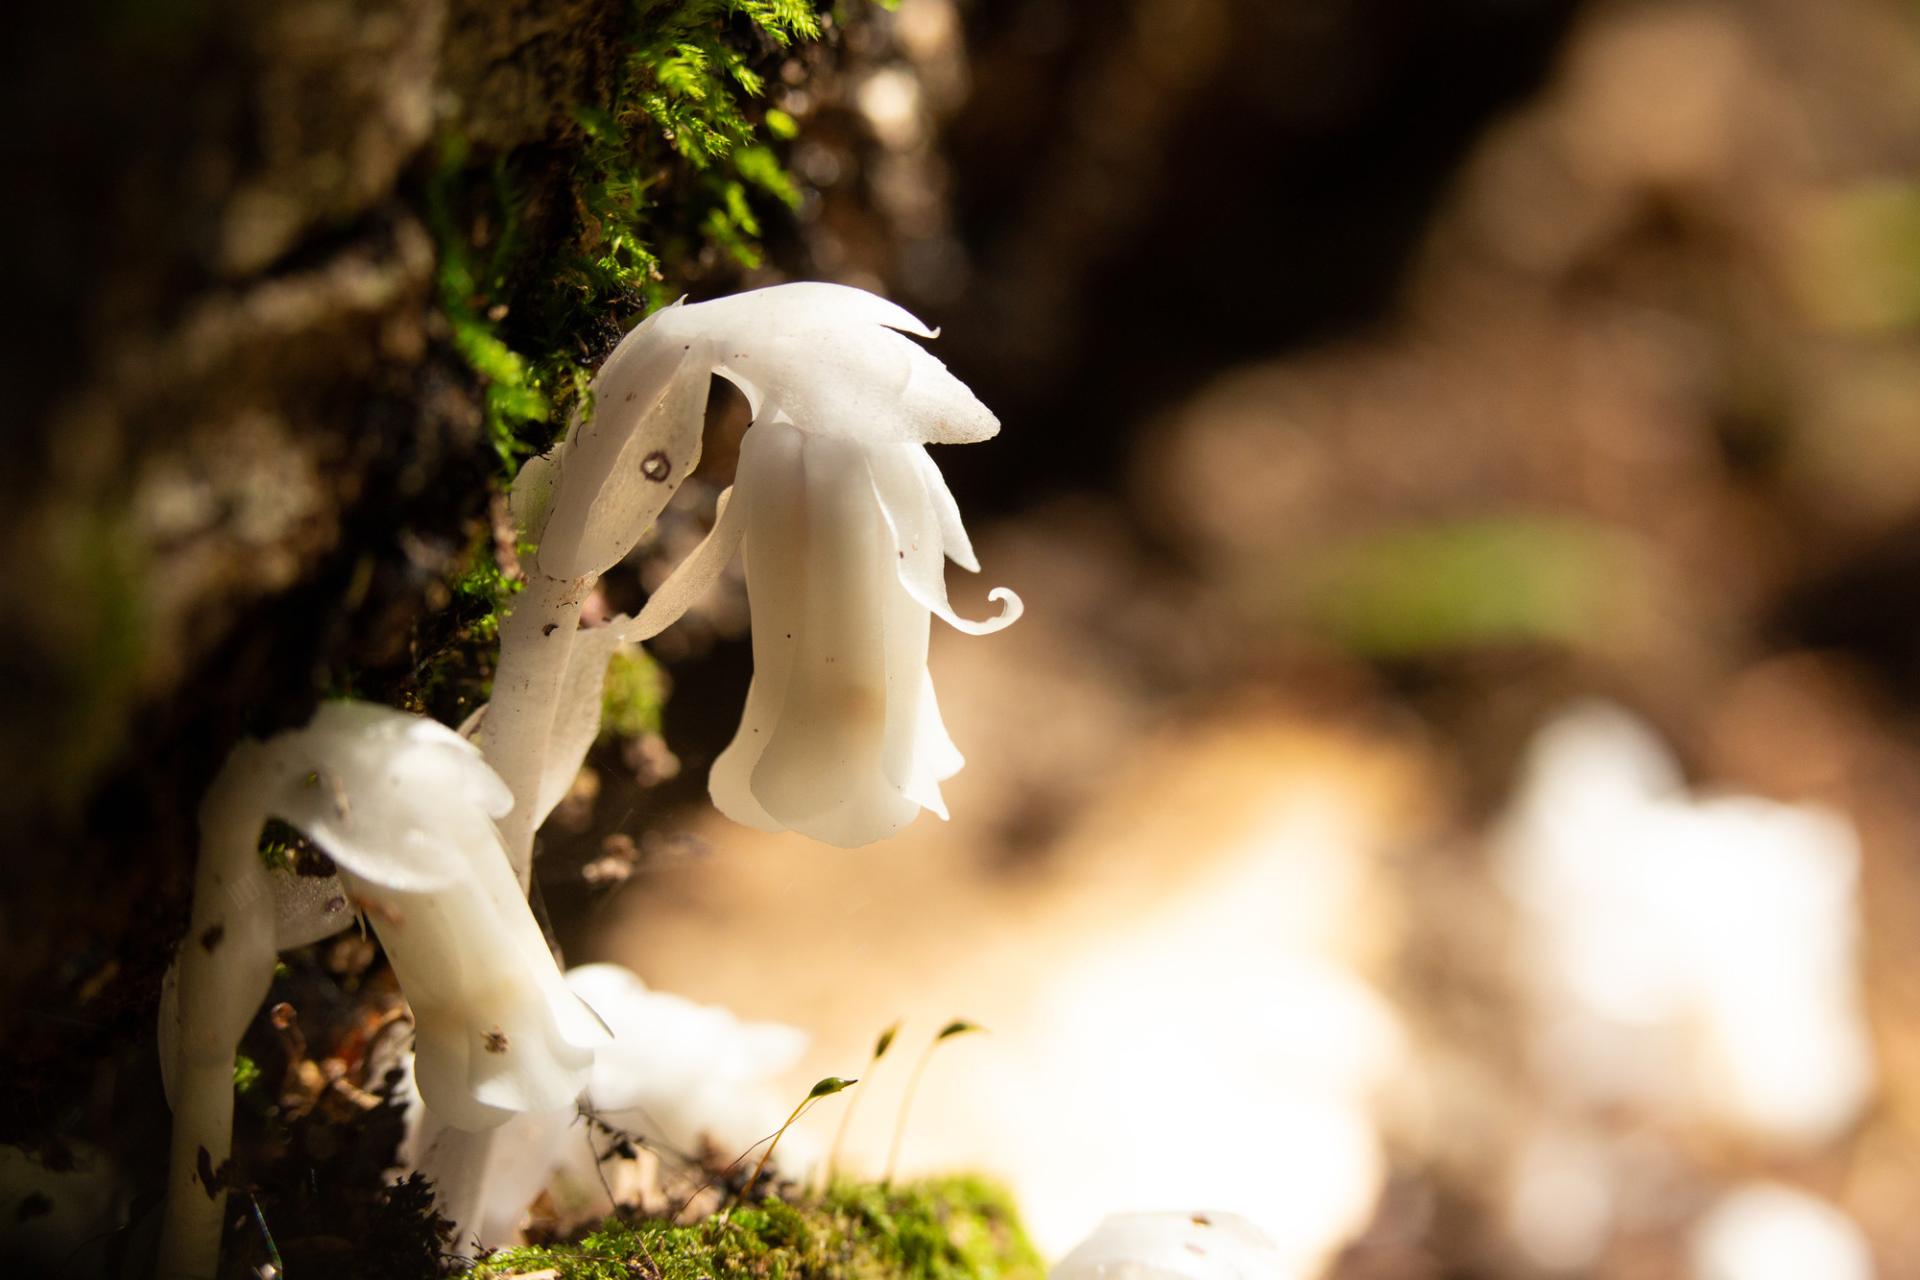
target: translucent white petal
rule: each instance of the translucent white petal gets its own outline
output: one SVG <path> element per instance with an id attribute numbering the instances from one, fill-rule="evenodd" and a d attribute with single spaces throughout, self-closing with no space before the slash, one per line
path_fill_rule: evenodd
<path id="1" fill-rule="evenodd" d="M 965 763 L 964 757 L 952 741 L 939 710 L 931 673 L 923 673 L 922 688 L 915 720 L 913 756 L 905 789 L 907 794 L 945 820 L 948 816 L 938 783 L 958 773 Z"/>
<path id="2" fill-rule="evenodd" d="M 945 444 L 978 443 L 998 434 L 999 420 L 943 363 L 924 349 L 901 338 L 901 343 L 909 348 L 911 374 L 898 407 L 892 411 L 902 424 L 894 433 L 916 442 Z"/>
<path id="3" fill-rule="evenodd" d="M 933 338 L 937 332 L 889 301 L 857 288 L 817 283 L 797 283 L 758 290 L 671 310 L 651 319 L 653 343 L 670 349 L 675 343 L 699 353 L 706 342 L 708 368 L 742 388 L 756 422 L 790 421 L 811 432 L 866 442 L 975 442 L 995 435 L 999 422 L 942 363 L 904 334 Z"/>
<path id="4" fill-rule="evenodd" d="M 652 638 L 683 616 L 713 585 L 738 550 L 745 530 L 744 512 L 733 510 L 732 487 L 719 494 L 714 525 L 708 534 L 651 595 L 637 618 L 615 624 L 624 638 L 637 642 Z"/>
<path id="5" fill-rule="evenodd" d="M 963 523 L 960 511 L 943 476 L 924 447 L 912 451 L 910 455 L 932 500 L 945 556 L 969 572 L 979 572 L 980 566 Z"/>
<path id="6" fill-rule="evenodd" d="M 448 1025 L 421 1019 L 416 1010 L 415 1049 L 415 1086 L 420 1096 L 436 1117 L 452 1128 L 472 1132 L 495 1127 L 513 1115 L 511 1110 L 484 1104 L 474 1097 L 468 1083 L 469 1047 L 457 1024 Z"/>
<path id="7" fill-rule="evenodd" d="M 887 565 L 887 534 L 874 502 L 871 475 L 861 446 L 837 439 L 806 436 L 802 453 L 805 491 L 804 588 L 785 698 L 751 781 L 752 794 L 767 812 L 787 827 L 826 843 L 849 848 L 889 836 L 919 811 L 886 776 L 883 758 L 888 726 L 888 667 L 883 612 L 893 577 Z M 750 524 L 749 573 L 755 564 Z"/>
<path id="8" fill-rule="evenodd" d="M 346 876 L 349 885 L 364 901 L 416 1019 L 416 1070 L 421 1094 L 431 1108 L 456 1127 L 492 1126 L 511 1111 L 564 1109 L 585 1086 L 594 1046 L 610 1037 L 566 987 L 496 839 L 496 856 L 476 859 L 469 879 L 431 894 L 396 892 Z"/>
<path id="9" fill-rule="evenodd" d="M 918 602 L 956 628 L 974 636 L 993 633 L 1013 623 L 1024 610 L 1018 596 L 1006 588 L 995 588 L 988 597 L 1003 604 L 1001 615 L 977 622 L 959 617 L 950 604 L 945 581 L 945 559 L 942 523 L 937 503 L 927 486 L 923 469 L 913 460 L 912 447 L 876 446 L 867 450 L 874 490 L 885 519 L 895 553 L 894 562 L 899 581 Z"/>
<path id="10" fill-rule="evenodd" d="M 715 346 L 715 372 L 735 383 L 746 394 L 757 421 L 781 415 L 811 432 L 872 441 L 906 439 L 899 410 L 913 371 L 913 353 L 920 349 L 898 333 L 877 326 L 852 330 L 784 333 L 749 332 Z"/>
<path id="11" fill-rule="evenodd" d="M 476 761 L 458 760 L 442 748 L 415 748 L 384 763 L 367 761 L 361 752 L 310 755 L 311 764 L 286 784 L 272 806 L 274 813 L 304 832 L 344 869 L 389 888 L 420 892 L 443 887 L 467 875 L 475 848 L 490 848 L 497 838 L 487 814 L 475 806 L 467 789 L 473 782 L 467 766 L 485 768 Z"/>
<path id="12" fill-rule="evenodd" d="M 938 334 L 897 304 L 864 289 L 823 282 L 795 282 L 752 290 L 662 313 L 659 325 L 675 334 L 711 335 L 724 333 L 773 335 L 879 326 L 933 338 Z"/>
<path id="13" fill-rule="evenodd" d="M 710 775 L 710 793 L 718 809 L 732 820 L 764 830 L 782 829 L 754 797 L 751 780 L 784 703 L 806 592 L 807 536 L 801 432 L 790 426 L 764 422 L 751 427 L 743 439 L 732 507 L 740 515 L 748 592 L 752 618 L 753 676 L 740 726 L 729 746 L 717 758 Z"/>
<path id="14" fill-rule="evenodd" d="M 919 673 L 919 694 L 899 700 L 903 704 L 891 712 L 888 776 L 907 798 L 945 821 L 950 818 L 939 784 L 942 779 L 952 776 L 964 762 L 948 736 L 940 717 L 923 656 Z M 925 611 L 916 604 L 923 636 L 927 624 Z M 910 674 L 902 672 L 901 683 L 911 681 Z M 895 592 L 905 599 L 905 593 L 896 586 Z"/>
<path id="15" fill-rule="evenodd" d="M 946 819 L 948 815 L 939 786 L 941 775 L 930 766 L 936 751 L 926 736 L 931 729 L 944 743 L 945 735 L 932 702 L 927 665 L 930 618 L 927 608 L 908 593 L 895 574 L 885 573 L 883 600 L 887 672 L 887 731 L 882 765 L 888 781 L 908 800 Z M 888 485 L 916 494 L 921 486 L 910 459 L 920 446 L 883 446 L 869 450 L 869 461 L 875 472 L 888 477 Z M 939 563 L 938 533 L 930 516 L 923 508 L 918 549 L 910 554 L 933 557 Z M 901 552 L 888 538 L 882 545 L 884 571 L 884 551 L 892 548 L 897 559 Z M 929 726 L 921 717 L 931 709 L 934 718 Z"/>

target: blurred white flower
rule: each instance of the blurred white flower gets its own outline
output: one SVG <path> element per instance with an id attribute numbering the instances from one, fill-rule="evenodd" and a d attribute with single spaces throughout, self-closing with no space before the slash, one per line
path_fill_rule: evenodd
<path id="1" fill-rule="evenodd" d="M 909 313 L 860 289 L 795 283 L 661 312 L 645 322 L 646 341 L 616 351 L 601 376 L 612 387 L 623 350 L 634 364 L 675 365 L 657 399 L 674 400 L 681 384 L 704 386 L 710 370 L 736 383 L 748 397 L 754 420 L 743 441 L 736 484 L 722 499 L 714 529 L 623 631 L 630 639 L 647 639 L 680 617 L 743 548 L 751 613 L 755 671 L 740 729 L 713 769 L 709 786 L 717 807 L 734 820 L 766 830 L 792 829 L 829 844 L 852 847 L 889 836 L 925 808 L 947 816 L 939 785 L 963 764 L 941 721 L 926 663 L 930 615 L 975 635 L 997 630 L 1019 617 L 1019 598 L 1004 588 L 989 593 L 1003 611 L 984 623 L 962 619 L 947 602 L 945 560 L 978 569 L 956 505 L 924 445 L 983 441 L 998 432 L 998 422 L 944 366 L 899 331 L 935 336 Z M 539 555 L 574 569 L 599 562 L 626 538 L 558 528 L 571 462 L 563 456 Z M 582 539 L 601 548 L 593 555 L 571 551 Z"/>
<path id="2" fill-rule="evenodd" d="M 776 1091 L 773 1081 L 798 1060 L 808 1044 L 805 1032 L 783 1024 L 742 1021 L 726 1010 L 653 990 L 622 966 L 601 963 L 575 967 L 566 974 L 566 984 L 604 1020 L 614 1039 L 597 1053 L 584 1103 L 597 1120 L 667 1152 L 697 1155 L 705 1142 L 729 1157 L 744 1151 L 779 1127 L 793 1102 Z M 512 1241 L 529 1203 L 545 1189 L 566 1218 L 610 1212 L 609 1173 L 599 1166 L 611 1140 L 571 1109 L 515 1117 L 497 1132 L 482 1212 L 481 1239 L 490 1245 Z M 792 1134 L 780 1147 L 783 1166 L 804 1168 L 806 1147 Z"/>
<path id="3" fill-rule="evenodd" d="M 1858 1114 L 1873 1088 L 1872 1050 L 1861 1005 L 1858 971 L 1857 835 L 1841 816 L 1813 806 L 1791 806 L 1749 796 L 1691 797 L 1662 744 L 1639 722 L 1611 707 L 1586 707 L 1567 714 L 1542 731 L 1531 752 L 1525 780 L 1499 838 L 1502 877 L 1523 918 L 1523 936 L 1541 1013 L 1540 1043 L 1550 1076 L 1596 1097 L 1637 1099 L 1715 1117 L 1764 1138 L 1811 1143 L 1832 1139 Z"/>
<path id="4" fill-rule="evenodd" d="M 1690 1241 L 1691 1275 L 1694 1280 L 1874 1280 L 1875 1272 L 1870 1248 L 1857 1225 L 1834 1207 L 1806 1193 L 1776 1183 L 1752 1183 L 1735 1190 L 1716 1205 L 1697 1226 Z"/>
<path id="5" fill-rule="evenodd" d="M 1291 1274 L 1276 1247 L 1248 1220 L 1231 1214 L 1204 1212 L 1121 1213 L 1105 1219 L 1092 1235 L 1058 1263 L 1050 1272 L 1050 1280 L 1283 1280 Z"/>

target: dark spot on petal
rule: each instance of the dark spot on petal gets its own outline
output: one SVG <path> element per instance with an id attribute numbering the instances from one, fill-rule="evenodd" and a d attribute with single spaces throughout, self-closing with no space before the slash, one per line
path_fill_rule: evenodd
<path id="1" fill-rule="evenodd" d="M 212 953 L 218 946 L 224 937 L 224 925 L 217 923 L 208 927 L 202 934 L 199 940 L 201 945 L 208 953 Z"/>
<path id="2" fill-rule="evenodd" d="M 501 1029 L 495 1028 L 485 1033 L 483 1037 L 483 1046 L 488 1053 L 497 1054 L 504 1054 L 508 1048 L 508 1037 Z"/>
<path id="3" fill-rule="evenodd" d="M 1212 1225 L 1211 1220 L 1205 1213 L 1193 1213 L 1190 1220 L 1195 1224 L 1201 1226 L 1208 1226 Z"/>
<path id="4" fill-rule="evenodd" d="M 648 454 L 642 461 L 641 468 L 643 476 L 652 481 L 659 482 L 665 481 L 671 473 L 671 463 L 664 452 L 656 450 Z"/>
<path id="5" fill-rule="evenodd" d="M 36 1217 L 44 1216 L 52 1211 L 53 1201 L 43 1193 L 36 1191 L 25 1195 L 17 1206 L 14 1217 L 16 1222 L 24 1222 Z"/>
<path id="6" fill-rule="evenodd" d="M 637 397 L 637 392 L 633 391 L 629 391 L 624 398 L 626 402 L 633 402 Z"/>
<path id="7" fill-rule="evenodd" d="M 196 1171 L 208 1199 L 216 1199 L 218 1194 L 210 1154 L 203 1145 L 197 1149 L 196 1162 Z"/>
<path id="8" fill-rule="evenodd" d="M 557 629 L 558 623 L 550 623 L 543 626 L 542 631 L 543 636 L 551 636 Z"/>
<path id="9" fill-rule="evenodd" d="M 904 560 L 905 556 L 905 550 L 897 551 L 898 558 Z"/>

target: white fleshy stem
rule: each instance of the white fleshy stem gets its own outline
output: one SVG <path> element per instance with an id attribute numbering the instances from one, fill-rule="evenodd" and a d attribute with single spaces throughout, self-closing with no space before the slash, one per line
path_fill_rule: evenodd
<path id="1" fill-rule="evenodd" d="M 650 342 L 646 324 L 628 336 L 594 381 L 596 416 L 577 423 L 554 460 L 534 459 L 516 481 L 515 498 L 522 527 L 541 530 L 540 540 L 560 572 L 582 575 L 558 578 L 541 571 L 538 550 L 524 562 L 529 579 L 502 624 L 500 656 L 491 701 L 475 737 L 485 759 L 513 793 L 514 807 L 498 824 L 512 870 L 524 895 L 530 887 L 535 834 L 551 805 L 542 801 L 555 747 L 556 721 L 576 643 L 581 607 L 603 570 L 628 552 L 698 461 L 708 380 L 704 344 Z M 422 1119 L 419 1169 L 434 1183 L 438 1211 L 455 1223 L 456 1239 L 466 1241 L 478 1225 L 492 1153 L 493 1131 L 461 1132 L 427 1108 Z"/>
<path id="2" fill-rule="evenodd" d="M 566 580 L 549 578 L 530 565 L 527 584 L 501 626 L 501 650 L 491 701 L 476 737 L 487 762 L 510 787 L 515 806 L 499 824 L 511 864 L 524 894 L 530 885 L 534 834 L 543 815 L 538 800 L 555 714 L 579 622 L 581 608 L 598 576 Z"/>
<path id="3" fill-rule="evenodd" d="M 476 1243 L 483 1245 L 500 1242 L 477 1240 L 485 1209 L 487 1184 L 492 1162 L 492 1151 L 498 1129 L 470 1131 L 455 1128 L 430 1109 L 424 1111 L 417 1139 L 418 1171 L 429 1180 L 435 1192 L 435 1210 L 453 1224 L 451 1248 L 458 1255 L 471 1256 Z"/>
<path id="4" fill-rule="evenodd" d="M 241 1038 L 270 986 L 276 953 L 271 881 L 256 849 L 266 815 L 259 802 L 270 786 L 272 773 L 256 743 L 237 749 L 204 798 L 200 811 L 201 842 L 190 929 L 179 954 L 179 1004 L 182 1020 L 174 1072 L 176 1091 L 170 1154 L 169 1186 L 156 1271 L 159 1280 L 196 1280 L 216 1275 L 227 1194 L 216 1176 L 231 1154 L 235 1055 Z"/>
<path id="5" fill-rule="evenodd" d="M 554 720 L 583 604 L 598 578 L 557 579 L 546 576 L 529 557 L 528 580 L 502 624 L 500 654 L 491 700 L 475 738 L 486 760 L 512 791 L 514 808 L 497 822 L 511 867 L 523 895 L 530 889 L 534 837 L 541 816 L 539 797 Z M 464 1247 L 479 1224 L 495 1130 L 467 1131 L 454 1128 L 423 1101 L 418 1169 L 434 1186 L 436 1210 L 454 1225 L 456 1248 Z"/>
<path id="6" fill-rule="evenodd" d="M 599 576 L 557 580 L 540 572 L 535 561 L 528 558 L 528 581 L 502 624 L 500 657 L 490 703 L 475 738 L 486 760 L 513 792 L 514 808 L 498 822 L 509 862 L 523 894 L 530 889 L 534 837 L 543 814 L 538 801 L 555 717 L 584 602 Z M 435 1188 L 436 1210 L 454 1225 L 456 1249 L 469 1245 L 481 1219 L 495 1130 L 468 1131 L 455 1128 L 423 1103 L 418 1168 Z"/>

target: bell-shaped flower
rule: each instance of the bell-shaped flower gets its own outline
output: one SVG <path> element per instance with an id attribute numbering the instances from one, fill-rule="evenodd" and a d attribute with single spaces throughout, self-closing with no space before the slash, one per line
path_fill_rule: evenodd
<path id="1" fill-rule="evenodd" d="M 608 1040 L 604 1027 L 567 988 L 502 852 L 494 819 L 505 813 L 511 797 L 471 743 L 431 720 L 367 703 L 334 702 L 324 705 L 306 727 L 248 747 L 249 786 L 239 800 L 250 812 L 235 830 L 256 831 L 264 817 L 277 817 L 305 833 L 338 866 L 338 879 L 272 874 L 273 902 L 265 905 L 277 948 L 303 945 L 344 927 L 359 907 L 378 933 L 415 1018 L 419 1085 L 426 1103 L 461 1128 L 484 1128 L 517 1111 L 570 1105 L 585 1084 L 594 1046 Z M 179 1039 L 172 1017 L 162 1016 L 162 1047 Z"/>
<path id="2" fill-rule="evenodd" d="M 982 623 L 961 618 L 947 600 L 945 561 L 979 570 L 957 508 L 925 444 L 982 442 L 997 433 L 999 423 L 965 386 L 905 333 L 936 336 L 908 312 L 863 290 L 824 284 L 792 284 L 660 311 L 609 359 L 598 381 L 645 402 L 698 412 L 710 371 L 739 385 L 752 410 L 734 487 L 722 496 L 714 529 L 622 631 L 629 639 L 648 639 L 686 612 L 740 549 L 744 555 L 756 668 L 739 732 L 714 766 L 709 785 L 717 807 L 737 821 L 766 830 L 791 829 L 830 844 L 851 847 L 887 837 L 925 809 L 947 816 L 939 785 L 964 763 L 942 723 L 926 663 L 931 615 L 974 635 L 998 630 L 1019 617 L 1021 602 L 1004 587 L 989 594 L 1003 612 Z M 542 478 L 524 508 L 540 534 L 542 570 L 582 570 L 631 545 L 638 533 L 572 515 L 568 487 L 590 445 L 578 432 L 557 462 L 558 479 Z M 591 446 L 598 457 L 627 447 L 608 441 Z"/>
<path id="3" fill-rule="evenodd" d="M 473 745 L 434 721 L 376 706 L 339 702 L 324 706 L 307 728 L 268 744 L 288 762 L 276 814 L 304 831 L 335 860 L 350 897 L 372 920 L 415 1018 L 417 1080 L 425 1102 L 456 1127 L 474 1129 L 500 1123 L 509 1113 L 570 1105 L 585 1083 L 594 1047 L 609 1039 L 603 1026 L 567 988 L 506 859 L 494 822 L 512 803 L 506 789 Z"/>
<path id="4" fill-rule="evenodd" d="M 161 1275 L 210 1274 L 218 1248 L 221 1195 L 207 1179 L 230 1149 L 232 1061 L 238 1040 L 265 992 L 276 946 L 322 937 L 345 919 L 341 897 L 365 911 L 380 936 L 416 1020 L 416 1076 L 423 1099 L 451 1125 L 472 1130 L 496 1124 L 515 1112 L 568 1106 L 586 1084 L 594 1047 L 609 1037 L 595 1015 L 567 989 L 509 865 L 495 823 L 512 801 L 505 787 L 471 744 L 437 723 L 383 707 L 339 701 L 325 705 L 305 728 L 236 747 L 201 806 L 202 847 L 191 933 L 180 954 L 176 994 L 161 1014 L 161 1058 L 175 1106 L 170 1202 L 161 1245 Z M 257 855 L 257 836 L 270 817 L 302 831 L 338 864 L 339 893 L 324 882 L 281 891 Z"/>

